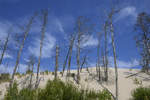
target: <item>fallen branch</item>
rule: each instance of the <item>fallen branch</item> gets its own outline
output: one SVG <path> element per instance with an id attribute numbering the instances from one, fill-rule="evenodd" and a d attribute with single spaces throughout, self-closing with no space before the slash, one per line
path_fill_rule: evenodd
<path id="1" fill-rule="evenodd" d="M 112 92 L 111 94 L 111 91 L 104 86 L 100 83 L 100 84 L 104 89 L 110 93 L 113 98 L 115 100 L 116 100 L 116 98 L 113 94 Z"/>
<path id="2" fill-rule="evenodd" d="M 142 71 L 141 71 L 137 73 L 135 73 L 125 77 L 126 78 L 128 78 L 136 75 L 140 73 L 142 73 Z"/>

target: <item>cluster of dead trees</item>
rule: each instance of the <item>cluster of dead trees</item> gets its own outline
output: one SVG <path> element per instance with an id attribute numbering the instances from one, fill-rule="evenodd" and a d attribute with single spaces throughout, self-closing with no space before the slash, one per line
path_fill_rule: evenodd
<path id="1" fill-rule="evenodd" d="M 143 12 L 139 14 L 137 18 L 137 21 L 135 25 L 135 31 L 137 32 L 136 39 L 136 43 L 138 48 L 141 55 L 140 63 L 142 67 L 142 70 L 147 73 L 149 72 L 150 66 L 150 15 L 144 12 Z"/>
<path id="2" fill-rule="evenodd" d="M 64 60 L 62 72 L 62 76 L 64 75 L 64 71 L 65 71 L 67 67 L 67 72 L 66 77 L 71 74 L 70 73 L 71 64 L 73 53 L 73 48 L 75 48 L 75 50 L 77 69 L 76 81 L 79 85 L 80 83 L 80 74 L 82 71 L 83 66 L 87 63 L 88 56 L 89 50 L 82 58 L 81 56 L 83 49 L 84 45 L 83 45 L 87 40 L 88 42 L 88 36 L 90 36 L 92 34 L 93 30 L 93 24 L 89 23 L 89 19 L 85 17 L 81 16 L 77 19 L 76 23 L 75 30 L 70 36 L 69 39 L 69 43 L 68 48 L 66 54 L 66 56 Z M 111 36 L 111 42 L 114 60 L 115 74 L 115 79 L 116 95 L 114 96 L 115 100 L 118 100 L 118 74 L 117 67 L 116 56 L 115 41 L 114 36 L 115 32 L 114 31 L 113 18 L 114 14 L 119 12 L 113 9 L 112 10 L 108 15 L 106 20 L 104 24 L 103 30 L 105 31 L 98 33 L 97 34 L 98 39 L 97 52 L 97 58 L 96 71 L 100 82 L 105 81 L 107 82 L 109 78 L 108 69 L 109 71 L 108 64 L 108 36 Z M 10 86 L 11 88 L 14 81 L 14 77 L 18 68 L 23 51 L 24 46 L 27 39 L 28 38 L 31 27 L 35 19 L 38 15 L 38 13 L 35 13 L 29 20 L 29 21 L 24 30 L 23 35 L 18 48 L 16 61 L 15 65 L 10 82 Z M 43 10 L 42 13 L 42 21 L 41 34 L 39 56 L 38 58 L 37 71 L 36 79 L 35 88 L 38 88 L 39 82 L 39 74 L 41 61 L 43 44 L 45 36 L 46 24 L 47 26 L 48 18 L 48 10 Z M 57 72 L 59 67 L 59 63 L 60 47 L 59 45 L 56 46 L 55 67 L 55 71 L 54 73 L 56 79 L 57 77 Z M 31 85 L 34 66 L 36 62 L 34 57 L 32 55 L 29 59 L 29 69 L 31 72 L 30 83 L 29 87 L 33 87 Z M 2 63 L 3 57 L 7 48 L 9 40 L 10 34 L 9 32 L 8 35 L 4 44 L 4 46 L 2 50 L 2 54 L 0 60 L 0 64 Z M 144 42 L 144 46 L 145 48 L 145 44 L 148 49 L 147 42 L 148 42 L 147 38 L 143 38 L 145 39 Z M 102 76 L 102 67 L 104 70 L 104 79 Z M 102 41 L 102 37 L 104 37 L 104 42 L 100 42 Z M 104 50 L 101 48 L 103 44 L 104 48 Z M 149 50 L 145 51 L 149 54 Z M 102 51 L 102 55 L 101 53 Z"/>
<path id="3" fill-rule="evenodd" d="M 66 77 L 70 75 L 70 71 L 72 58 L 73 54 L 72 55 L 73 49 L 74 47 L 75 49 L 75 50 L 77 69 L 76 81 L 79 85 L 80 83 L 80 74 L 82 71 L 83 66 L 87 63 L 88 55 L 89 51 L 81 57 L 82 51 L 83 53 L 84 45 L 83 45 L 87 40 L 88 42 L 88 36 L 90 36 L 92 34 L 93 28 L 94 25 L 90 23 L 88 18 L 82 16 L 78 17 L 78 18 L 76 22 L 75 31 L 70 35 L 69 40 L 68 50 L 67 50 L 63 65 L 62 76 L 64 75 L 64 71 L 65 71 L 67 67 L 67 72 Z M 112 48 L 114 57 L 115 70 L 116 94 L 115 99 L 118 100 L 118 76 L 116 58 L 116 54 L 114 37 L 113 16 L 116 12 L 117 11 L 113 10 L 108 14 L 107 19 L 104 24 L 104 32 L 102 32 L 97 34 L 98 39 L 97 52 L 97 62 L 96 71 L 100 82 L 103 81 L 103 78 L 101 73 L 102 71 L 102 67 L 104 68 L 104 81 L 106 81 L 107 82 L 109 77 L 108 74 L 108 47 L 107 49 L 108 43 L 108 35 L 112 36 L 111 37 Z M 23 35 L 18 47 L 15 66 L 14 68 L 10 82 L 10 86 L 11 88 L 14 81 L 14 77 L 18 68 L 23 51 L 25 43 L 29 35 L 31 28 L 32 25 L 35 19 L 38 15 L 38 13 L 36 13 L 30 18 L 28 23 L 24 29 Z M 42 19 L 41 34 L 39 55 L 37 63 L 37 72 L 36 79 L 35 88 L 38 88 L 39 82 L 39 74 L 41 61 L 43 44 L 45 36 L 46 24 L 47 26 L 48 18 L 48 10 L 43 10 L 42 13 Z M 29 86 L 30 88 L 32 87 L 31 85 L 32 81 L 33 73 L 34 66 L 36 62 L 34 57 L 33 55 L 29 57 L 28 67 L 29 66 L 28 70 L 31 72 L 30 82 Z M 59 65 L 60 46 L 58 44 L 56 47 L 55 66 L 55 71 L 54 73 L 56 79 L 57 77 L 57 73 Z M 2 50 L 2 54 L 0 60 L 0 64 L 1 64 L 6 50 L 7 50 L 8 43 L 9 41 L 10 33 L 8 33 L 8 35 L 4 44 L 4 46 Z M 103 36 L 104 38 L 104 44 L 101 43 L 101 40 Z M 104 52 L 101 48 L 101 45 L 105 46 L 104 47 Z M 102 56 L 99 55 L 101 55 L 100 52 L 102 52 Z M 102 60 L 102 64 L 101 62 Z"/>

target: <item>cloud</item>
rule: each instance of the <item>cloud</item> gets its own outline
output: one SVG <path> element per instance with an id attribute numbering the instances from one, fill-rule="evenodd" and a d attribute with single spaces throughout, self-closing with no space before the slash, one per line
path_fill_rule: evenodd
<path id="1" fill-rule="evenodd" d="M 0 40 L 4 40 L 6 37 L 8 33 L 9 29 L 11 26 L 12 25 L 11 22 L 5 21 L 0 21 Z"/>
<path id="2" fill-rule="evenodd" d="M 64 33 L 64 30 L 61 22 L 59 21 L 61 20 L 56 19 L 55 22 L 56 26 L 60 32 Z"/>
<path id="3" fill-rule="evenodd" d="M 125 61 L 117 59 L 117 66 L 121 68 L 131 68 L 135 67 L 139 65 L 139 61 L 136 59 L 135 59 L 131 61 Z M 114 67 L 114 58 L 113 57 L 109 57 L 109 62 L 112 67 Z"/>
<path id="4" fill-rule="evenodd" d="M 4 54 L 4 59 L 12 59 L 13 57 L 13 56 L 7 53 Z"/>
<path id="5" fill-rule="evenodd" d="M 56 39 L 52 36 L 50 34 L 46 34 L 45 37 L 43 46 L 42 51 L 42 58 L 47 58 L 52 56 L 52 51 L 55 45 Z M 33 44 L 33 46 L 31 46 L 28 48 L 29 52 L 37 57 L 39 57 L 40 47 L 40 39 L 36 39 Z"/>
<path id="6" fill-rule="evenodd" d="M 121 10 L 117 16 L 117 19 L 116 17 L 115 22 L 125 18 L 129 16 L 133 17 L 135 19 L 137 16 L 137 11 L 135 7 L 133 6 L 128 6 L 122 9 Z"/>
<path id="7" fill-rule="evenodd" d="M 23 73 L 27 71 L 28 66 L 25 64 L 19 64 L 18 67 L 17 72 Z"/>
<path id="8" fill-rule="evenodd" d="M 87 35 L 87 37 L 86 35 L 82 41 L 83 42 L 81 47 L 93 46 L 97 46 L 98 44 L 98 39 L 93 37 L 92 35 Z"/>
<path id="9" fill-rule="evenodd" d="M 1 64 L 0 67 L 1 71 L 0 69 L 0 73 L 12 73 L 13 69 L 12 67 L 7 68 L 9 67 L 3 64 Z"/>

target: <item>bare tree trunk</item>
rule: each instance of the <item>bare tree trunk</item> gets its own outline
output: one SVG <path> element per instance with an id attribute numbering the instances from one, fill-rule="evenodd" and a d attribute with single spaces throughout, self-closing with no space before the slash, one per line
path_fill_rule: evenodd
<path id="1" fill-rule="evenodd" d="M 98 73 L 99 80 L 101 83 L 101 74 L 100 61 L 100 43 L 101 37 L 101 33 L 98 33 L 98 41 L 97 50 L 97 54 L 98 60 L 97 61 Z"/>
<path id="2" fill-rule="evenodd" d="M 83 59 L 83 61 L 81 65 L 80 72 L 82 71 L 83 65 L 84 65 L 86 61 L 87 55 L 85 55 Z"/>
<path id="3" fill-rule="evenodd" d="M 115 71 L 115 81 L 116 85 L 115 83 L 116 91 L 116 100 L 118 100 L 118 71 L 116 59 L 116 51 L 114 39 L 114 30 L 112 22 L 113 10 L 112 13 L 110 15 L 110 25 L 111 31 L 110 29 L 111 33 L 112 44 L 113 50 L 114 59 Z"/>
<path id="4" fill-rule="evenodd" d="M 71 37 L 69 48 L 67 54 L 66 58 L 63 65 L 63 69 L 62 76 L 63 76 L 65 68 L 66 68 L 66 66 L 68 58 L 68 56 L 70 60 L 71 59 L 70 56 L 71 54 L 72 56 L 71 52 L 72 54 L 72 50 L 75 38 L 75 35 Z M 70 67 L 70 61 L 68 62 L 69 64 Z"/>
<path id="5" fill-rule="evenodd" d="M 58 60 L 59 52 L 59 48 L 57 44 L 56 48 L 56 52 L 55 65 L 55 79 L 57 79 L 57 75 L 58 65 Z"/>
<path id="6" fill-rule="evenodd" d="M 77 84 L 79 84 L 80 78 L 80 47 L 81 37 L 82 33 L 79 31 L 81 31 L 80 27 L 81 29 L 81 24 L 80 19 L 79 17 L 77 24 L 78 22 L 78 31 L 77 44 L 77 56 L 76 54 L 77 60 L 77 67 L 78 65 L 77 72 Z"/>
<path id="7" fill-rule="evenodd" d="M 5 52 L 7 48 L 8 43 L 10 34 L 10 32 L 9 32 L 6 38 L 6 39 L 3 50 L 1 55 L 0 62 L 0 66 L 2 63 L 2 62 Z"/>
<path id="8" fill-rule="evenodd" d="M 96 62 L 96 71 L 98 77 L 99 75 L 98 64 Z"/>
<path id="9" fill-rule="evenodd" d="M 104 66 L 105 70 L 105 81 L 108 81 L 108 65 L 107 52 L 108 52 L 107 49 L 107 40 L 108 42 L 107 37 L 107 21 L 104 26 L 105 34 L 105 62 Z"/>
<path id="10" fill-rule="evenodd" d="M 32 67 L 30 80 L 29 87 L 30 88 L 32 88 L 32 79 L 34 72 L 33 74 L 34 63 L 32 63 Z"/>
<path id="11" fill-rule="evenodd" d="M 67 53 L 66 58 L 64 62 L 63 67 L 62 76 L 63 76 L 66 66 L 67 62 L 70 52 L 70 47 L 69 45 L 69 49 Z"/>
<path id="12" fill-rule="evenodd" d="M 27 28 L 25 32 L 24 33 L 24 38 L 21 43 L 19 49 L 18 53 L 17 54 L 17 58 L 15 66 L 13 72 L 12 77 L 10 81 L 10 87 L 12 87 L 13 82 L 15 73 L 16 73 L 17 68 L 20 61 L 20 57 L 24 46 L 25 41 L 27 37 L 32 24 L 34 19 L 35 18 L 37 14 L 35 12 L 34 16 L 32 16 L 27 26 Z"/>
<path id="13" fill-rule="evenodd" d="M 69 55 L 68 65 L 67 74 L 67 75 L 70 74 L 70 69 L 71 63 L 72 51 L 72 47 Z"/>
<path id="14" fill-rule="evenodd" d="M 38 61 L 37 72 L 36 83 L 35 88 L 39 87 L 36 85 L 38 85 L 39 75 L 40 61 L 41 61 L 42 53 L 43 43 L 45 34 L 45 30 L 47 22 L 48 12 L 46 9 L 44 12 L 43 10 L 43 23 L 41 31 L 42 30 L 41 36 L 40 47 L 40 55 Z"/>
<path id="15" fill-rule="evenodd" d="M 106 78 L 106 77 L 105 74 L 106 75 L 105 71 L 106 73 L 105 62 L 106 64 L 105 60 L 104 53 L 102 50 L 102 55 L 103 63 L 104 73 L 104 78 Z M 105 79 L 105 81 L 106 81 L 106 80 Z"/>
<path id="16" fill-rule="evenodd" d="M 69 57 L 68 64 L 67 74 L 70 74 L 70 69 L 71 63 L 72 51 L 74 43 L 76 36 L 77 35 L 74 35 L 71 40 L 70 51 Z"/>
<path id="17" fill-rule="evenodd" d="M 97 51 L 98 61 L 97 60 L 98 73 L 99 81 L 101 81 L 101 74 L 100 61 L 100 52 L 99 54 L 100 47 L 100 43 L 98 43 Z"/>

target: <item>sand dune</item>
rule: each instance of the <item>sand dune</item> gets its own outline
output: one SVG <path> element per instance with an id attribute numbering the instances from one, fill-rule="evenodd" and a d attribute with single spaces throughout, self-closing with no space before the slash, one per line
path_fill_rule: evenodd
<path id="1" fill-rule="evenodd" d="M 136 88 L 142 85 L 143 86 L 150 86 L 150 76 L 144 73 L 140 73 L 135 75 L 131 77 L 125 78 L 128 76 L 139 72 L 139 70 L 135 69 L 130 70 L 128 69 L 119 68 L 118 70 L 118 74 L 119 92 L 119 100 L 129 100 L 129 99 L 131 96 L 131 92 Z M 68 80 L 73 82 L 74 84 L 80 88 L 85 89 L 89 89 L 97 91 L 104 89 L 101 85 L 101 84 L 105 87 L 115 95 L 115 84 L 114 77 L 115 75 L 114 70 L 113 68 L 109 68 L 109 78 L 108 82 L 105 82 L 99 83 L 98 78 L 96 74 L 96 69 L 94 66 L 93 68 L 89 68 L 89 72 L 85 69 L 84 68 L 80 74 L 81 78 L 80 81 L 80 85 L 77 85 L 73 78 L 71 77 L 68 79 L 66 79 L 66 71 L 63 77 L 61 76 L 60 72 L 58 72 L 58 76 L 61 80 L 66 81 Z M 51 72 L 50 74 L 46 75 L 47 74 L 42 75 L 41 73 L 40 77 L 40 81 L 39 86 L 40 88 L 44 88 L 46 84 L 49 79 L 51 80 L 54 79 L 54 74 L 53 76 Z M 26 77 L 18 78 L 16 75 L 15 79 L 16 79 L 20 89 L 27 86 L 29 82 L 28 80 L 30 76 L 28 75 L 24 76 Z M 3 97 L 6 91 L 7 86 L 8 88 L 8 84 L 7 82 L 5 83 L 1 83 L 0 85 L 0 89 L 1 93 L 0 100 L 2 100 Z M 36 74 L 34 74 L 33 81 L 32 81 L 34 85 L 34 83 L 36 78 Z M 136 84 L 134 80 L 136 79 L 142 84 Z M 71 73 L 75 73 L 75 75 L 77 71 L 75 70 L 71 70 Z"/>

